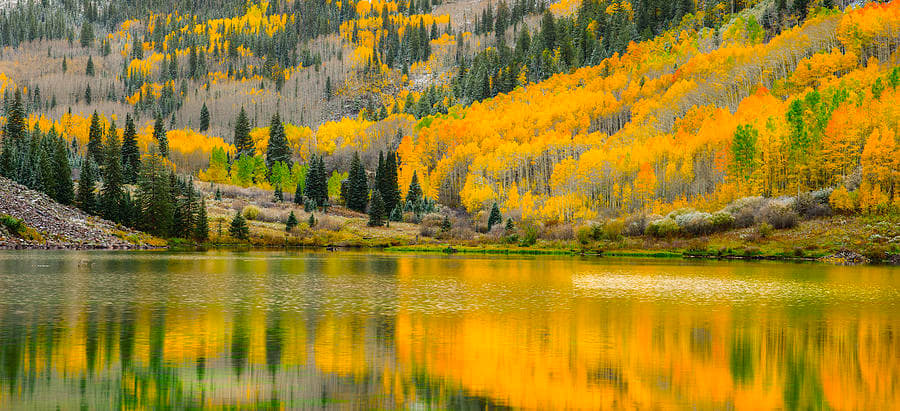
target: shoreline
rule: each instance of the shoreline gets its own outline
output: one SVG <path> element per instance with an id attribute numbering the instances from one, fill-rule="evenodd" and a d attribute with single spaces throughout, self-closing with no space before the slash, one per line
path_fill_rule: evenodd
<path id="1" fill-rule="evenodd" d="M 244 244 L 205 244 L 195 245 L 180 243 L 167 246 L 138 245 L 131 247 L 94 245 L 74 246 L 23 245 L 11 246 L 0 246 L 0 251 L 188 251 L 229 250 L 254 251 L 278 251 L 299 250 L 341 252 L 356 251 L 364 252 L 369 251 L 402 254 L 436 254 L 453 255 L 457 254 L 505 256 L 557 256 L 611 258 L 637 258 L 724 261 L 769 261 L 791 263 L 818 263 L 836 265 L 873 265 L 900 266 L 900 258 L 896 256 L 886 260 L 874 261 L 852 251 L 842 251 L 834 254 L 802 256 L 780 254 L 765 254 L 743 255 L 733 253 L 695 252 L 672 250 L 651 250 L 629 249 L 614 250 L 562 248 L 543 247 L 539 248 L 478 246 L 445 244 L 430 244 L 386 246 L 352 245 L 284 245 L 280 246 Z"/>

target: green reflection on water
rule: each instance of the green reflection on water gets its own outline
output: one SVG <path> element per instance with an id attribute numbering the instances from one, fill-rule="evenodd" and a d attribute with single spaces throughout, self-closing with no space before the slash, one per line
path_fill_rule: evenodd
<path id="1" fill-rule="evenodd" d="M 805 264 L 689 262 L 662 260 L 460 257 L 341 253 L 225 252 L 189 253 L 84 253 L 0 252 L 0 405 L 1 409 L 140 408 L 150 407 L 391 408 L 419 406 L 445 408 L 684 408 L 889 409 L 900 399 L 900 339 L 896 338 L 900 300 L 900 270 L 887 267 L 839 267 Z"/>

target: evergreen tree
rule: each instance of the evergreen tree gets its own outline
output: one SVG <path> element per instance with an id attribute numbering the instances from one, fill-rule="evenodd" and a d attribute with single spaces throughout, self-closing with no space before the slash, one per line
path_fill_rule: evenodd
<path id="1" fill-rule="evenodd" d="M 197 242 L 201 243 L 208 240 L 209 234 L 208 216 L 207 215 L 205 199 L 201 199 L 196 216 L 196 220 L 194 228 L 193 239 Z"/>
<path id="2" fill-rule="evenodd" d="M 368 182 L 365 170 L 361 162 L 358 152 L 355 153 L 351 162 L 348 178 L 348 184 L 346 200 L 346 204 L 349 209 L 360 212 L 365 212 L 368 201 Z"/>
<path id="3" fill-rule="evenodd" d="M 94 64 L 91 56 L 90 55 L 86 65 L 86 75 L 89 76 L 93 77 L 95 74 L 95 69 Z M 90 102 L 87 103 L 90 104 Z"/>
<path id="4" fill-rule="evenodd" d="M 398 182 L 397 157 L 395 153 L 392 151 L 386 155 L 384 163 L 384 175 L 380 189 L 382 195 L 386 210 L 392 210 L 400 204 L 400 194 Z"/>
<path id="5" fill-rule="evenodd" d="M 89 131 L 87 147 L 87 156 L 96 164 L 103 164 L 104 153 L 103 152 L 103 130 L 100 121 L 99 116 L 95 110 L 91 118 L 91 120 Z"/>
<path id="6" fill-rule="evenodd" d="M 97 201 L 94 192 L 96 181 L 96 167 L 94 161 L 89 157 L 85 157 L 82 161 L 81 171 L 80 171 L 76 201 L 78 207 L 86 213 L 91 214 L 96 214 L 98 210 Z"/>
<path id="7" fill-rule="evenodd" d="M 199 131 L 204 132 L 209 129 L 210 115 L 206 104 L 204 103 L 201 108 L 200 115 L 200 122 Z"/>
<path id="8" fill-rule="evenodd" d="M 291 232 L 299 223 L 293 211 L 291 211 L 289 216 L 285 224 L 285 231 Z"/>
<path id="9" fill-rule="evenodd" d="M 167 158 L 169 154 L 168 142 L 165 129 L 163 124 L 163 120 L 161 114 L 157 114 L 154 126 L 153 137 L 157 141 L 159 153 L 161 157 Z"/>
<path id="10" fill-rule="evenodd" d="M 274 200 L 277 204 L 277 202 L 282 202 L 284 201 L 282 189 L 280 184 L 276 186 L 274 190 Z"/>
<path id="11" fill-rule="evenodd" d="M 371 202 L 369 206 L 369 217 L 368 226 L 383 226 L 384 215 L 385 213 L 384 202 L 380 193 L 376 188 L 371 198 Z"/>
<path id="12" fill-rule="evenodd" d="M 270 171 L 275 163 L 282 162 L 289 165 L 291 159 L 291 152 L 287 141 L 283 124 L 278 113 L 275 113 L 271 120 L 269 131 L 269 138 L 266 155 L 266 166 Z"/>
<path id="13" fill-rule="evenodd" d="M 411 207 L 415 207 L 422 202 L 423 193 L 418 180 L 417 174 L 418 173 L 414 171 L 407 194 L 406 198 L 406 202 L 407 206 Z"/>
<path id="14" fill-rule="evenodd" d="M 123 135 L 121 154 L 121 160 L 123 171 L 123 182 L 129 184 L 135 184 L 140 170 L 140 153 L 137 144 L 136 128 L 133 119 L 130 114 L 126 114 L 126 120 Z"/>
<path id="15" fill-rule="evenodd" d="M 236 120 L 234 132 L 234 144 L 237 151 L 236 158 L 246 154 L 252 156 L 254 151 L 252 139 L 249 136 L 250 128 L 249 120 L 243 107 L 242 107 Z"/>
<path id="16" fill-rule="evenodd" d="M 168 165 L 164 158 L 154 155 L 141 162 L 141 170 L 138 180 L 136 207 L 140 216 L 138 227 L 144 231 L 158 236 L 165 237 L 170 236 L 174 218 L 173 188 Z"/>
<path id="17" fill-rule="evenodd" d="M 310 215 L 307 222 L 308 226 L 311 228 L 315 227 L 317 220 L 312 212 Z"/>
<path id="18" fill-rule="evenodd" d="M 57 185 L 55 191 L 54 199 L 61 204 L 67 205 L 71 205 L 75 195 L 71 177 L 71 168 L 68 157 L 68 150 L 64 139 L 57 137 L 54 143 L 53 161 L 54 175 L 54 179 Z"/>
<path id="19" fill-rule="evenodd" d="M 90 85 L 87 85 L 84 93 L 85 103 L 89 105 L 92 104 L 92 91 Z"/>
<path id="20" fill-rule="evenodd" d="M 62 62 L 62 72 L 65 73 L 67 72 L 67 59 L 64 55 Z"/>
<path id="21" fill-rule="evenodd" d="M 121 223 L 123 218 L 121 207 L 124 194 L 122 187 L 123 182 L 121 162 L 120 163 L 121 151 L 119 142 L 114 123 L 110 128 L 111 132 L 107 137 L 104 160 L 102 171 L 103 177 L 103 184 L 100 199 L 100 212 L 103 217 L 114 222 Z"/>
<path id="22" fill-rule="evenodd" d="M 323 207 L 327 206 L 328 198 L 327 177 L 324 162 L 324 158 L 321 156 L 313 155 L 310 160 L 309 171 L 306 178 L 306 196 L 311 200 L 319 207 Z"/>
<path id="23" fill-rule="evenodd" d="M 247 240 L 249 237 L 249 229 L 245 219 L 240 212 L 237 212 L 232 220 L 229 230 L 229 234 L 233 237 L 240 240 Z"/>
<path id="24" fill-rule="evenodd" d="M 93 26 L 90 22 L 86 22 L 81 26 L 80 39 L 80 43 L 82 47 L 88 47 L 92 43 L 94 39 L 94 35 Z"/>
<path id="25" fill-rule="evenodd" d="M 303 182 L 298 182 L 295 190 L 293 202 L 299 205 L 303 205 L 304 201 L 303 200 L 304 195 L 303 188 Z"/>
<path id="26" fill-rule="evenodd" d="M 20 90 L 16 89 L 12 104 L 8 104 L 6 112 L 7 121 L 3 130 L 2 151 L 0 151 L 0 175 L 19 181 L 20 148 L 24 147 L 27 131 L 26 132 L 25 114 Z"/>
<path id="27" fill-rule="evenodd" d="M 489 232 L 494 225 L 502 223 L 502 216 L 498 206 L 496 202 L 494 202 L 488 219 L 487 226 Z"/>

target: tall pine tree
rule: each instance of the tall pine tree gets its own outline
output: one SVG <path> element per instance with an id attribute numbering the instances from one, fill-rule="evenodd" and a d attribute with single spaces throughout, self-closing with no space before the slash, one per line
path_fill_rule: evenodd
<path id="1" fill-rule="evenodd" d="M 87 147 L 87 156 L 96 164 L 103 164 L 103 131 L 98 114 L 95 110 L 91 118 L 91 120 L 89 131 Z"/>
<path id="2" fill-rule="evenodd" d="M 368 201 L 368 182 L 365 170 L 363 166 L 358 153 L 355 153 L 351 162 L 348 178 L 348 185 L 346 202 L 349 209 L 360 212 L 365 212 Z"/>
<path id="3" fill-rule="evenodd" d="M 140 171 L 140 153 L 137 144 L 136 128 L 133 119 L 130 114 L 127 114 L 122 143 L 121 156 L 121 160 L 123 172 L 123 179 L 124 183 L 131 184 L 137 183 L 137 178 Z"/>
<path id="4" fill-rule="evenodd" d="M 286 138 L 284 126 L 278 113 L 275 113 L 271 120 L 269 131 L 269 138 L 266 155 L 266 165 L 269 170 L 278 162 L 282 162 L 289 165 L 291 158 L 291 152 Z"/>
<path id="5" fill-rule="evenodd" d="M 85 157 L 82 161 L 78 184 L 78 189 L 76 199 L 76 203 L 80 209 L 89 214 L 96 214 L 98 210 L 96 197 L 94 191 L 96 183 L 96 178 L 97 168 L 93 160 L 89 157 Z"/>
<path id="6" fill-rule="evenodd" d="M 102 170 L 103 180 L 103 184 L 100 197 L 100 212 L 103 217 L 109 220 L 119 223 L 123 222 L 122 207 L 122 201 L 124 194 L 122 187 L 123 181 L 121 162 L 121 151 L 118 137 L 114 125 L 110 129 L 105 146 L 105 150 L 104 162 Z"/>
<path id="7" fill-rule="evenodd" d="M 236 120 L 234 132 L 234 144 L 237 151 L 236 158 L 242 155 L 248 155 L 252 156 L 254 151 L 253 144 L 249 134 L 250 130 L 249 120 L 243 106 L 241 109 Z"/>
<path id="8" fill-rule="evenodd" d="M 206 132 L 209 128 L 210 118 L 210 114 L 206 105 L 205 102 L 201 108 L 200 115 L 200 121 L 199 132 Z M 193 51 L 197 49 L 192 48 Z"/>
<path id="9" fill-rule="evenodd" d="M 161 157 L 167 158 L 169 154 L 168 142 L 161 114 L 157 113 L 157 114 L 154 126 L 153 137 L 157 141 L 159 153 Z"/>
<path id="10" fill-rule="evenodd" d="M 75 196 L 71 175 L 71 168 L 68 157 L 68 149 L 65 140 L 60 137 L 56 137 L 54 144 L 53 160 L 54 178 L 57 185 L 55 191 L 55 195 L 54 199 L 58 202 L 65 205 L 71 205 Z M 50 131 L 55 135 L 55 130 Z"/>

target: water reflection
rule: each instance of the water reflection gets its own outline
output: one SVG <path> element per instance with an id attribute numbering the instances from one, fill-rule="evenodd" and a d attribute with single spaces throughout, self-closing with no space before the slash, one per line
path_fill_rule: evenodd
<path id="1" fill-rule="evenodd" d="M 0 252 L 0 409 L 192 407 L 389 408 L 421 406 L 447 408 L 525 407 L 530 408 L 782 408 L 889 409 L 900 400 L 900 317 L 900 270 L 883 267 L 846 268 L 817 265 L 706 263 L 646 260 L 515 259 L 353 254 L 260 253 L 144 254 Z"/>

